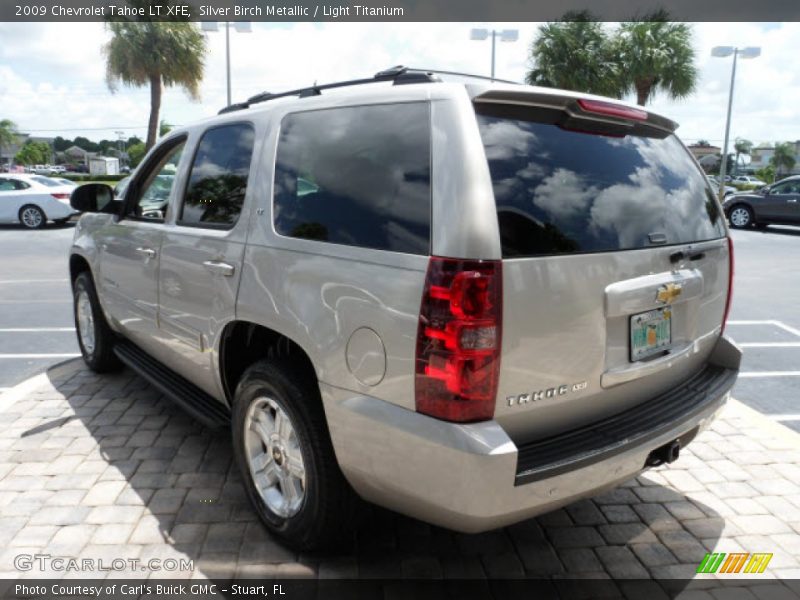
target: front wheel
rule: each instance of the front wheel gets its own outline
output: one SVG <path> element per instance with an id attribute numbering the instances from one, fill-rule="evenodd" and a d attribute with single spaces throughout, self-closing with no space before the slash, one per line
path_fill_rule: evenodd
<path id="1" fill-rule="evenodd" d="M 107 323 L 101 309 L 91 275 L 87 271 L 78 275 L 73 284 L 74 302 L 74 316 L 77 335 L 79 344 L 83 358 L 88 367 L 98 373 L 113 371 L 119 369 L 122 365 L 113 350 L 115 339 L 114 334 Z"/>
<path id="2" fill-rule="evenodd" d="M 33 205 L 25 205 L 20 210 L 18 216 L 20 223 L 25 227 L 29 229 L 38 229 L 43 227 L 46 223 L 46 216 L 43 210 L 37 206 Z"/>
<path id="3" fill-rule="evenodd" d="M 729 216 L 730 223 L 734 228 L 743 229 L 752 225 L 753 221 L 753 215 L 751 209 L 743 205 L 737 205 L 731 209 Z"/>
<path id="4" fill-rule="evenodd" d="M 267 528 L 295 548 L 305 550 L 324 548 L 352 539 L 351 526 L 354 502 L 353 493 L 338 467 L 324 417 L 318 390 L 306 373 L 298 371 L 291 362 L 271 360 L 257 362 L 246 370 L 236 388 L 232 419 L 232 432 L 235 459 L 242 474 L 247 493 L 257 513 Z"/>

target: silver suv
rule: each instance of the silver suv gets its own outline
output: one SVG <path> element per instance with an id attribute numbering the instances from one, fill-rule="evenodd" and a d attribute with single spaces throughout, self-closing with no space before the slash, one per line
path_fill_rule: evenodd
<path id="1" fill-rule="evenodd" d="M 395 68 L 370 78 L 251 98 L 202 123 L 170 132 L 136 170 L 122 201 L 105 185 L 83 185 L 71 197 L 74 208 L 87 212 L 77 224 L 70 260 L 79 344 L 88 367 L 100 373 L 126 364 L 207 425 L 231 428 L 235 457 L 252 503 L 268 528 L 298 548 L 328 545 L 348 532 L 357 497 L 441 526 L 472 533 L 530 518 L 623 482 L 648 467 L 672 461 L 724 405 L 739 370 L 740 351 L 722 335 L 730 301 L 733 254 L 723 214 L 699 166 L 674 134 L 675 122 L 616 101 L 570 92 L 468 79 L 446 81 L 434 72 Z"/>

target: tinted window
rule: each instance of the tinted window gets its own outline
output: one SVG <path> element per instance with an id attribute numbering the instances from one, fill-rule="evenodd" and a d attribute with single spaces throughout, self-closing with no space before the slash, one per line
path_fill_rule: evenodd
<path id="1" fill-rule="evenodd" d="M 199 144 L 192 167 L 182 211 L 178 221 L 182 224 L 191 224 L 227 227 L 234 225 L 241 212 L 246 192 L 254 141 L 254 132 L 252 126 L 245 124 L 235 124 L 214 128 L 204 134 Z"/>
<path id="2" fill-rule="evenodd" d="M 408 253 L 427 254 L 429 250 L 430 208 L 430 141 L 428 108 L 426 103 L 339 108 L 287 115 L 283 120 L 276 158 L 274 204 L 275 227 L 278 233 L 287 236 Z"/>
<path id="3" fill-rule="evenodd" d="M 708 189 L 706 180 L 674 135 L 659 138 L 642 135 L 612 136 L 572 131 L 550 124 L 495 115 L 479 115 L 478 120 L 490 168 L 499 220 L 503 255 L 510 257 L 549 254 L 608 251 L 647 247 L 655 243 L 678 244 L 722 237 L 724 230 L 717 204 Z"/>
<path id="4" fill-rule="evenodd" d="M 129 214 L 140 219 L 154 221 L 163 221 L 176 179 L 176 175 L 184 147 L 186 141 L 181 141 L 172 147 L 155 163 L 146 167 L 152 169 L 144 175 L 144 179 L 141 183 L 137 181 L 138 191 L 138 198 L 129 205 Z"/>
<path id="5" fill-rule="evenodd" d="M 5 179 L 0 179 L 0 191 L 12 191 L 17 189 L 13 182 L 9 180 Z"/>

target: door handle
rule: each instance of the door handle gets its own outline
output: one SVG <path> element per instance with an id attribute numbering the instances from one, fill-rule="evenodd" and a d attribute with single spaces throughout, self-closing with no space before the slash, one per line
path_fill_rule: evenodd
<path id="1" fill-rule="evenodd" d="M 156 251 L 150 248 L 142 247 L 137 247 L 136 252 L 142 255 L 147 259 L 151 259 L 156 257 Z"/>
<path id="2" fill-rule="evenodd" d="M 229 277 L 233 275 L 235 271 L 234 265 L 219 261 L 204 261 L 203 265 L 206 269 L 212 273 L 217 274 L 224 276 Z"/>
<path id="3" fill-rule="evenodd" d="M 790 203 L 796 203 L 797 201 L 798 200 L 793 198 L 791 199 L 787 199 L 787 202 Z"/>

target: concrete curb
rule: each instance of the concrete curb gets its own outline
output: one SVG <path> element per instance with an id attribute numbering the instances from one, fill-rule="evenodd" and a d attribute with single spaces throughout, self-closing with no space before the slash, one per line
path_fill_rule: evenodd
<path id="1" fill-rule="evenodd" d="M 4 412 L 11 407 L 19 400 L 43 386 L 50 384 L 51 377 L 62 377 L 70 375 L 79 370 L 84 366 L 82 358 L 72 358 L 50 367 L 44 372 L 29 378 L 19 383 L 0 394 L 0 413 Z"/>
<path id="2" fill-rule="evenodd" d="M 759 427 L 765 429 L 777 437 L 799 448 L 800 448 L 800 433 L 780 423 L 769 418 L 763 414 L 735 399 L 731 397 L 725 409 L 729 416 L 734 416 L 750 421 L 756 422 Z"/>

